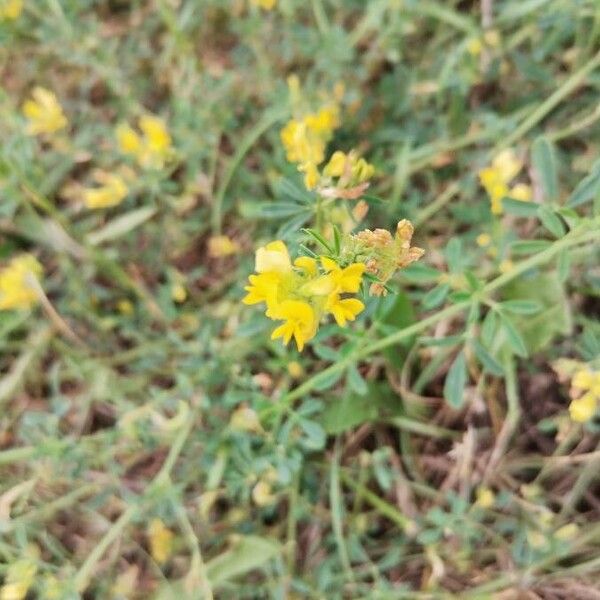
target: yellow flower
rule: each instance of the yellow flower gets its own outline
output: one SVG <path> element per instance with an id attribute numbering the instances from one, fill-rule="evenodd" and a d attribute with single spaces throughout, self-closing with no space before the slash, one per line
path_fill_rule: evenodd
<path id="1" fill-rule="evenodd" d="M 288 372 L 293 379 L 300 379 L 304 374 L 304 369 L 300 363 L 296 361 L 292 361 L 287 364 L 287 368 Z"/>
<path id="2" fill-rule="evenodd" d="M 168 529 L 160 519 L 156 518 L 149 523 L 147 532 L 151 555 L 157 563 L 161 564 L 167 561 L 172 552 L 174 535 L 172 531 Z"/>
<path id="3" fill-rule="evenodd" d="M 486 233 L 481 233 L 483 234 L 478 235 L 476 239 L 477 244 L 481 247 L 484 248 L 490 245 L 492 240 L 490 235 Z"/>
<path id="4" fill-rule="evenodd" d="M 22 108 L 23 114 L 28 120 L 26 131 L 30 135 L 51 134 L 63 128 L 67 125 L 67 120 L 64 114 L 61 106 L 53 92 L 41 87 L 35 87 L 32 92 L 32 98 L 25 101 Z"/>
<path id="5" fill-rule="evenodd" d="M 340 151 L 335 151 L 332 155 L 329 161 L 325 167 L 323 171 L 324 175 L 330 177 L 340 177 L 344 172 L 347 161 L 347 156 L 344 152 Z"/>
<path id="6" fill-rule="evenodd" d="M 28 309 L 38 301 L 38 295 L 30 279 L 38 279 L 41 275 L 43 270 L 41 265 L 33 256 L 25 254 L 12 259 L 8 265 L 0 271 L 0 310 L 21 309 Z"/>
<path id="7" fill-rule="evenodd" d="M 33 558 L 24 558 L 10 564 L 6 572 L 4 585 L 0 589 L 0 600 L 23 600 L 26 596 L 29 589 L 33 583 L 37 572 L 37 565 Z"/>
<path id="8" fill-rule="evenodd" d="M 87 208 L 92 209 L 96 209 L 112 207 L 121 203 L 128 193 L 128 188 L 124 181 L 119 175 L 113 174 L 103 171 L 97 171 L 95 174 L 96 181 L 101 185 L 96 188 L 88 188 L 83 190 L 83 199 Z"/>
<path id="9" fill-rule="evenodd" d="M 478 38 L 471 38 L 467 44 L 467 50 L 472 56 L 476 57 L 480 55 L 483 47 L 482 41 Z"/>
<path id="10" fill-rule="evenodd" d="M 299 351 L 302 351 L 306 342 L 313 338 L 316 333 L 318 325 L 314 310 L 309 303 L 297 300 L 284 300 L 279 306 L 277 310 L 277 320 L 285 320 L 284 324 L 276 328 L 271 335 L 271 339 L 283 338 L 284 344 L 288 344 L 292 337 L 295 339 Z"/>
<path id="11" fill-rule="evenodd" d="M 492 490 L 484 486 L 479 486 L 476 491 L 476 505 L 482 508 L 487 509 L 491 508 L 494 504 L 495 500 L 495 496 Z"/>
<path id="12" fill-rule="evenodd" d="M 510 271 L 514 268 L 514 264 L 512 260 L 508 259 L 507 259 L 500 261 L 499 267 L 499 271 L 504 274 L 504 273 L 508 273 Z"/>
<path id="13" fill-rule="evenodd" d="M 134 156 L 141 167 L 151 169 L 162 169 L 172 153 L 172 140 L 164 120 L 154 115 L 142 115 L 137 123 L 143 135 L 139 135 L 133 128 L 126 124 L 119 125 L 116 129 L 116 138 L 121 152 Z"/>
<path id="14" fill-rule="evenodd" d="M 355 298 L 340 298 L 339 294 L 331 294 L 328 298 L 325 308 L 327 312 L 331 313 L 339 326 L 344 327 L 346 326 L 347 321 L 354 321 L 356 317 L 365 307 L 361 301 Z"/>
<path id="15" fill-rule="evenodd" d="M 491 202 L 491 209 L 493 214 L 502 214 L 502 199 L 506 196 L 510 196 L 517 195 L 517 199 L 528 200 L 527 194 L 531 192 L 529 186 L 522 184 L 517 184 L 512 190 L 508 187 L 510 182 L 518 175 L 523 166 L 522 161 L 518 159 L 513 149 L 506 149 L 497 155 L 493 160 L 491 166 L 483 169 L 479 172 L 479 176 L 481 184 L 487 192 Z"/>
<path id="16" fill-rule="evenodd" d="M 208 243 L 208 253 L 211 258 L 223 258 L 238 253 L 240 250 L 240 246 L 236 241 L 225 235 L 220 235 L 209 238 Z"/>
<path id="17" fill-rule="evenodd" d="M 321 263 L 326 272 L 330 273 L 334 282 L 335 288 L 337 292 L 344 292 L 355 293 L 359 290 L 363 275 L 365 271 L 365 265 L 362 263 L 354 263 L 343 269 L 334 261 L 326 257 L 321 257 Z"/>
<path id="18" fill-rule="evenodd" d="M 339 114 L 339 109 L 337 105 L 333 104 L 322 108 L 316 113 L 309 114 L 305 118 L 305 122 L 309 130 L 325 138 L 329 137 L 334 130 L 340 125 Z"/>
<path id="19" fill-rule="evenodd" d="M 276 500 L 276 496 L 272 492 L 271 485 L 267 481 L 261 480 L 254 487 L 252 491 L 252 498 L 255 504 L 260 507 L 270 506 Z"/>
<path id="20" fill-rule="evenodd" d="M 0 0 L 0 20 L 13 20 L 17 19 L 20 15 L 22 11 L 23 7 L 23 0 Z"/>
<path id="21" fill-rule="evenodd" d="M 187 290 L 182 284 L 178 283 L 173 285 L 171 289 L 171 296 L 174 302 L 179 303 L 184 303 L 187 298 Z"/>
<path id="22" fill-rule="evenodd" d="M 300 171 L 304 172 L 304 182 L 305 186 L 309 191 L 315 188 L 319 182 L 320 178 L 320 174 L 317 166 L 313 163 L 306 163 L 299 167 Z"/>
<path id="23" fill-rule="evenodd" d="M 511 188 L 509 194 L 510 198 L 521 201 L 531 201 L 533 194 L 531 187 L 527 184 L 519 183 Z"/>
<path id="24" fill-rule="evenodd" d="M 596 412 L 598 404 L 598 397 L 593 392 L 589 391 L 580 397 L 572 400 L 569 406 L 569 411 L 571 419 L 574 421 L 582 423 L 591 420 L 594 416 Z"/>
<path id="25" fill-rule="evenodd" d="M 249 285 L 244 288 L 248 293 L 242 300 L 243 304 L 250 305 L 257 304 L 263 302 L 267 305 L 266 316 L 271 317 L 276 311 L 278 304 L 278 289 L 280 284 L 281 278 L 278 273 L 260 273 L 257 275 L 249 275 Z"/>
<path id="26" fill-rule="evenodd" d="M 252 3 L 256 6 L 268 11 L 272 10 L 275 7 L 277 0 L 252 0 Z"/>
<path id="27" fill-rule="evenodd" d="M 277 240 L 266 245 L 260 248 L 256 251 L 256 262 L 255 269 L 258 273 L 271 272 L 286 273 L 292 271 L 292 266 L 289 254 L 286 246 L 283 241 Z"/>
<path id="28" fill-rule="evenodd" d="M 580 531 L 578 525 L 574 523 L 570 523 L 563 526 L 556 530 L 554 533 L 555 538 L 564 541 L 568 541 L 576 538 Z"/>

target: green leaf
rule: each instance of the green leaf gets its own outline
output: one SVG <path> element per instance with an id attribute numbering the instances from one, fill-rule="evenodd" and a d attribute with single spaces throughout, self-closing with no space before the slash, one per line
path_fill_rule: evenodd
<path id="1" fill-rule="evenodd" d="M 538 302 L 533 300 L 508 300 L 501 303 L 502 310 L 503 309 L 516 314 L 525 314 L 525 315 L 538 313 L 542 309 L 542 305 Z"/>
<path id="2" fill-rule="evenodd" d="M 557 238 L 563 237 L 566 233 L 566 229 L 564 224 L 560 217 L 548 207 L 544 205 L 539 207 L 538 212 L 538 216 L 545 228 Z"/>
<path id="3" fill-rule="evenodd" d="M 600 192 L 600 159 L 592 167 L 590 174 L 583 179 L 574 190 L 567 202 L 567 206 L 572 207 L 578 206 L 594 199 Z"/>
<path id="4" fill-rule="evenodd" d="M 315 230 L 310 228 L 306 228 L 301 231 L 312 237 L 315 241 L 321 245 L 326 249 L 329 254 L 334 254 L 334 249 L 325 239 L 322 235 Z"/>
<path id="5" fill-rule="evenodd" d="M 446 283 L 438 285 L 431 290 L 423 297 L 422 304 L 425 309 L 430 309 L 435 308 L 442 304 L 447 296 L 450 289 L 450 285 Z"/>
<path id="6" fill-rule="evenodd" d="M 489 347 L 492 343 L 497 327 L 497 313 L 493 310 L 489 310 L 484 319 L 482 324 L 481 331 L 481 338 L 484 344 Z"/>
<path id="7" fill-rule="evenodd" d="M 551 202 L 555 202 L 558 198 L 559 192 L 557 171 L 556 154 L 554 146 L 548 139 L 542 136 L 537 138 L 534 142 L 532 148 L 532 164 L 539 177 L 544 195 L 544 200 Z"/>
<path id="8" fill-rule="evenodd" d="M 448 266 L 450 272 L 460 272 L 462 269 L 462 260 L 463 254 L 461 238 L 457 237 L 452 237 L 446 246 L 444 252 Z"/>
<path id="9" fill-rule="evenodd" d="M 540 252 L 546 249 L 550 246 L 552 242 L 545 240 L 528 240 L 526 241 L 518 241 L 512 244 L 511 247 L 512 253 L 515 255 L 524 255 L 536 253 Z"/>
<path id="10" fill-rule="evenodd" d="M 456 409 L 460 409 L 464 403 L 464 390 L 467 379 L 466 360 L 463 350 L 457 356 L 451 366 L 447 374 L 444 385 L 444 397 L 450 406 Z"/>
<path id="11" fill-rule="evenodd" d="M 501 322 L 502 326 L 502 330 L 506 333 L 509 345 L 513 350 L 515 354 L 521 357 L 528 357 L 528 351 L 522 336 L 510 319 L 501 313 L 500 314 Z"/>
<path id="12" fill-rule="evenodd" d="M 430 283 L 438 281 L 442 274 L 440 271 L 426 265 L 419 263 L 414 263 L 399 272 L 403 278 L 412 283 Z"/>
<path id="13" fill-rule="evenodd" d="M 557 335 L 570 335 L 572 331 L 572 319 L 570 305 L 563 286 L 556 272 L 549 272 L 523 276 L 507 284 L 502 291 L 503 300 L 524 300 L 538 302 L 543 309 L 534 315 L 515 315 L 511 320 L 518 328 L 522 335 L 528 350 L 532 355 L 549 346 Z"/>
<path id="14" fill-rule="evenodd" d="M 281 545 L 274 540 L 257 536 L 244 536 L 231 548 L 213 559 L 206 564 L 206 571 L 208 579 L 213 587 L 218 587 L 229 581 L 254 570 L 262 567 L 272 559 L 281 554 L 282 550 Z"/>
<path id="15" fill-rule="evenodd" d="M 506 197 L 502 199 L 502 204 L 505 212 L 516 216 L 529 217 L 535 217 L 537 214 L 537 210 L 539 205 L 533 202 L 510 199 Z"/>
<path id="16" fill-rule="evenodd" d="M 557 275 L 560 282 L 563 283 L 566 281 L 569 275 L 571 261 L 570 254 L 568 249 L 564 249 L 558 254 L 557 263 Z"/>
<path id="17" fill-rule="evenodd" d="M 504 370 L 500 363 L 493 358 L 481 343 L 474 338 L 471 343 L 476 356 L 484 368 L 493 375 L 500 376 L 504 376 Z"/>
<path id="18" fill-rule="evenodd" d="M 348 367 L 347 372 L 347 382 L 350 389 L 359 395 L 363 396 L 367 393 L 368 389 L 367 384 L 354 364 L 353 364 Z"/>
<path id="19" fill-rule="evenodd" d="M 113 219 L 100 229 L 87 235 L 87 241 L 92 245 L 98 245 L 104 242 L 112 240 L 128 233 L 156 215 L 157 209 L 152 207 L 143 207 L 126 213 Z"/>

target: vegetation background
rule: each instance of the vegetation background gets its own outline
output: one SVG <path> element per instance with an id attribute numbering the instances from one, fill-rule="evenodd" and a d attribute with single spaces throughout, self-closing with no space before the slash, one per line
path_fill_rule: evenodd
<path id="1" fill-rule="evenodd" d="M 405 598 L 600 599 L 600 422 L 576 423 L 569 418 L 569 386 L 550 366 L 563 357 L 597 366 L 600 353 L 599 216 L 600 210 L 600 5 L 597 0 L 230 0 L 25 0 L 17 15 L 1 13 L 0 255 L 4 264 L 26 251 L 43 265 L 37 304 L 28 310 L 0 310 L 0 598 L 33 598 Z M 286 78 L 298 75 L 306 99 L 315 106 L 336 92 L 342 117 L 330 149 L 358 149 L 378 171 L 365 197 L 370 209 L 360 227 L 393 229 L 400 218 L 412 219 L 425 257 L 391 281 L 392 294 L 366 300 L 367 310 L 346 330 L 329 323 L 303 352 L 269 340 L 270 324 L 258 311 L 241 303 L 256 247 L 280 238 L 294 248 L 311 242 L 301 230 L 314 216 L 314 200 L 286 156 L 278 133 L 291 115 Z M 148 113 L 161 116 L 172 139 L 172 154 L 161 168 L 142 169 L 119 149 L 114 128 Z M 477 173 L 505 148 L 512 148 L 524 164 L 520 179 L 533 189 L 533 201 L 507 200 L 502 215 L 493 214 Z M 69 123 L 53 136 L 29 136 L 22 106 L 37 85 L 54 92 Z M 125 178 L 129 193 L 113 207 L 90 210 L 83 201 L 99 170 Z M 0 0 L 0 12 L 15 1 Z"/>

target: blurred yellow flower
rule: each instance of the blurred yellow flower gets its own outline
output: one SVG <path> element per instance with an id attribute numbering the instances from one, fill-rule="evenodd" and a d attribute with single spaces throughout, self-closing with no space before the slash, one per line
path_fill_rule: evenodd
<path id="1" fill-rule="evenodd" d="M 23 0 L 0 0 L 0 20 L 13 20 L 17 19 L 20 15 L 22 11 L 23 7 Z"/>
<path id="2" fill-rule="evenodd" d="M 150 523 L 148 527 L 147 534 L 150 547 L 150 552 L 153 558 L 157 563 L 162 564 L 166 562 L 172 553 L 174 536 L 173 532 L 165 526 L 161 519 L 155 518 Z"/>
<path id="3" fill-rule="evenodd" d="M 290 361 L 287 365 L 288 372 L 293 379 L 300 379 L 304 374 L 304 369 L 301 364 L 297 361 Z"/>
<path id="4" fill-rule="evenodd" d="M 251 0 L 254 5 L 268 11 L 272 10 L 275 7 L 277 0 Z"/>
<path id="5" fill-rule="evenodd" d="M 186 289 L 184 285 L 180 283 L 177 283 L 172 286 L 171 291 L 171 297 L 175 303 L 182 303 L 186 300 L 188 295 Z"/>
<path id="6" fill-rule="evenodd" d="M 219 235 L 209 238 L 208 243 L 208 253 L 211 258 L 223 258 L 237 253 L 241 250 L 238 242 L 225 235 Z"/>
<path id="7" fill-rule="evenodd" d="M 495 502 L 495 496 L 492 490 L 485 486 L 479 486 L 476 491 L 476 505 L 482 508 L 487 509 L 491 508 Z"/>
<path id="8" fill-rule="evenodd" d="M 13 258 L 7 266 L 0 270 L 0 310 L 21 309 L 26 309 L 38 302 L 38 296 L 35 287 L 32 283 L 32 279 L 39 279 L 43 271 L 41 264 L 31 255 L 26 254 Z"/>
<path id="9" fill-rule="evenodd" d="M 83 199 L 87 208 L 92 209 L 98 209 L 112 207 L 121 203 L 128 193 L 128 189 L 123 179 L 118 175 L 99 170 L 94 173 L 95 181 L 100 184 L 97 188 L 85 188 L 83 191 Z"/>
<path id="10" fill-rule="evenodd" d="M 33 583 L 38 570 L 37 563 L 39 556 L 39 548 L 34 545 L 29 545 L 26 550 L 24 557 L 10 564 L 5 573 L 4 580 L 4 584 L 0 589 L 0 600 L 23 600 L 26 596 L 29 589 Z"/>
<path id="11" fill-rule="evenodd" d="M 63 128 L 67 125 L 67 120 L 60 105 L 55 94 L 47 89 L 40 87 L 35 87 L 32 92 L 32 97 L 24 102 L 22 109 L 24 115 L 28 121 L 26 132 L 30 135 L 51 134 Z"/>
<path id="12" fill-rule="evenodd" d="M 569 413 L 572 420 L 580 423 L 584 423 L 590 420 L 596 415 L 600 402 L 600 371 L 592 367 L 590 363 L 585 363 L 574 360 L 566 359 L 561 359 L 553 363 L 553 367 L 561 381 L 570 380 L 571 386 L 569 393 L 571 400 L 569 407 Z"/>
<path id="13" fill-rule="evenodd" d="M 509 188 L 509 184 L 519 173 L 523 166 L 522 161 L 518 159 L 513 149 L 507 149 L 498 154 L 493 160 L 491 166 L 483 169 L 479 172 L 479 178 L 490 199 L 492 213 L 498 215 L 503 213 L 502 202 L 503 197 L 509 197 L 520 200 L 526 201 L 531 200 L 531 188 L 524 184 L 517 184 L 513 188 Z"/>
<path id="14" fill-rule="evenodd" d="M 134 156 L 141 167 L 149 169 L 162 169 L 172 154 L 172 140 L 164 120 L 154 115 L 145 114 L 139 118 L 138 125 L 142 135 L 138 134 L 129 124 L 120 124 L 116 129 L 116 137 L 121 152 Z"/>
<path id="15" fill-rule="evenodd" d="M 270 506 L 276 499 L 276 495 L 272 493 L 272 489 L 270 484 L 264 480 L 260 480 L 254 487 L 252 491 L 252 498 L 255 504 L 260 507 Z"/>
<path id="16" fill-rule="evenodd" d="M 483 248 L 488 247 L 491 243 L 492 240 L 490 235 L 487 233 L 483 233 L 479 235 L 478 235 L 476 239 L 477 245 Z"/>
<path id="17" fill-rule="evenodd" d="M 509 259 L 505 259 L 500 262 L 499 266 L 499 270 L 502 274 L 507 273 L 513 269 L 514 265 L 513 261 Z"/>
<path id="18" fill-rule="evenodd" d="M 467 43 L 467 50 L 472 56 L 476 57 L 480 55 L 483 48 L 482 41 L 478 38 L 471 38 Z"/>

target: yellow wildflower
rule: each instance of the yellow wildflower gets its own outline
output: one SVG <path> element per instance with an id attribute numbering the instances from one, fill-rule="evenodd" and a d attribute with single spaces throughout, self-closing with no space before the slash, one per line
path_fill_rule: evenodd
<path id="1" fill-rule="evenodd" d="M 332 314 L 339 326 L 344 327 L 348 321 L 354 321 L 356 317 L 365 307 L 361 301 L 355 298 L 348 298 L 344 299 L 340 298 L 339 294 L 334 293 L 329 296 L 325 308 L 326 311 Z"/>
<path id="2" fill-rule="evenodd" d="M 315 336 L 321 317 L 331 313 L 340 325 L 345 325 L 348 320 L 354 320 L 357 314 L 363 310 L 364 306 L 358 299 L 342 297 L 342 294 L 355 293 L 359 290 L 365 265 L 361 263 L 353 263 L 342 268 L 331 258 L 321 256 L 319 261 L 313 257 L 301 256 L 292 263 L 286 245 L 281 241 L 274 241 L 256 251 L 256 274 L 249 275 L 249 285 L 245 288 L 248 293 L 242 300 L 246 304 L 266 303 L 266 317 L 284 322 L 272 332 L 272 339 L 282 338 L 286 345 L 293 337 L 299 350 L 303 349 L 306 343 Z"/>
<path id="3" fill-rule="evenodd" d="M 570 392 L 571 402 L 569 406 L 569 413 L 572 420 L 580 423 L 584 423 L 590 420 L 596 415 L 600 402 L 600 372 L 592 368 L 590 364 L 582 363 L 578 361 L 565 359 L 561 359 L 552 364 L 554 369 L 558 375 L 561 381 L 571 380 L 571 387 Z"/>
<path id="4" fill-rule="evenodd" d="M 329 162 L 328 162 L 323 171 L 325 176 L 332 177 L 340 177 L 344 173 L 345 167 L 347 160 L 347 156 L 344 152 L 340 151 L 335 151 L 330 158 Z"/>
<path id="5" fill-rule="evenodd" d="M 172 552 L 174 535 L 172 531 L 165 526 L 161 519 L 155 518 L 150 523 L 148 527 L 147 534 L 150 547 L 150 552 L 153 558 L 157 563 L 161 564 L 167 561 Z"/>
<path id="6" fill-rule="evenodd" d="M 493 492 L 490 488 L 483 486 L 479 486 L 476 491 L 476 505 L 482 508 L 487 509 L 491 508 L 495 502 L 495 496 Z"/>
<path id="7" fill-rule="evenodd" d="M 487 233 L 483 233 L 479 235 L 478 235 L 476 239 L 477 245 L 483 248 L 488 247 L 491 243 L 492 240 L 490 235 Z"/>
<path id="8" fill-rule="evenodd" d="M 484 32 L 484 40 L 487 45 L 493 48 L 498 47 L 501 43 L 501 36 L 498 30 L 494 29 L 490 29 Z"/>
<path id="9" fill-rule="evenodd" d="M 320 174 L 317 166 L 313 163 L 308 162 L 299 167 L 300 171 L 304 172 L 304 182 L 305 186 L 309 191 L 315 188 L 319 182 L 320 178 Z"/>
<path id="10" fill-rule="evenodd" d="M 99 170 L 94 173 L 94 178 L 101 186 L 94 188 L 87 188 L 83 190 L 83 199 L 87 208 L 92 209 L 109 208 L 117 205 L 121 203 L 128 193 L 128 189 L 123 179 L 118 175 Z"/>
<path id="11" fill-rule="evenodd" d="M 237 253 L 241 250 L 239 244 L 226 235 L 219 235 L 209 238 L 208 243 L 208 253 L 211 258 L 223 258 Z"/>
<path id="12" fill-rule="evenodd" d="M 480 55 L 483 48 L 482 41 L 478 38 L 471 38 L 467 43 L 467 50 L 472 56 L 476 57 Z"/>
<path id="13" fill-rule="evenodd" d="M 507 259 L 500 261 L 499 267 L 499 271 L 504 274 L 504 273 L 508 273 L 510 271 L 514 268 L 514 264 L 512 260 L 508 259 Z"/>
<path id="14" fill-rule="evenodd" d="M 172 286 L 171 291 L 171 297 L 175 303 L 183 303 L 187 298 L 187 291 L 184 285 L 177 283 Z"/>
<path id="15" fill-rule="evenodd" d="M 568 541 L 576 538 L 580 531 L 578 525 L 574 523 L 570 523 L 561 527 L 554 532 L 555 538 L 564 541 Z"/>
<path id="16" fill-rule="evenodd" d="M 172 153 L 172 140 L 164 120 L 154 115 L 142 115 L 137 122 L 142 135 L 138 134 L 133 128 L 126 124 L 119 125 L 116 129 L 117 142 L 122 153 L 133 155 L 141 167 L 151 169 L 162 169 Z"/>
<path id="17" fill-rule="evenodd" d="M 277 313 L 277 319 L 285 320 L 284 324 L 276 328 L 271 335 L 271 339 L 283 338 L 284 344 L 288 344 L 292 337 L 295 339 L 299 351 L 302 351 L 306 342 L 314 337 L 317 330 L 318 324 L 314 310 L 309 303 L 298 300 L 285 300 L 278 306 Z"/>
<path id="18" fill-rule="evenodd" d="M 32 98 L 25 101 L 22 108 L 23 114 L 28 120 L 26 131 L 30 135 L 51 134 L 63 128 L 67 125 L 67 120 L 60 105 L 55 94 L 47 89 L 40 87 L 35 87 L 32 92 Z"/>
<path id="19" fill-rule="evenodd" d="M 304 374 L 304 369 L 300 363 L 296 361 L 290 361 L 287 366 L 288 372 L 293 379 L 300 379 Z"/>
<path id="20" fill-rule="evenodd" d="M 480 182 L 490 198 L 491 204 L 491 209 L 493 214 L 502 214 L 502 199 L 507 196 L 514 197 L 521 200 L 527 200 L 531 199 L 531 192 L 530 187 L 523 184 L 518 184 L 511 189 L 509 186 L 510 182 L 519 174 L 523 166 L 522 161 L 518 159 L 513 149 L 507 149 L 498 154 L 493 160 L 491 166 L 483 169 L 479 173 Z"/>
<path id="21" fill-rule="evenodd" d="M 23 0 L 0 0 L 0 20 L 13 20 L 17 19 L 20 15 L 22 11 L 23 7 Z"/>
<path id="22" fill-rule="evenodd" d="M 38 301 L 38 295 L 31 279 L 37 279 L 41 276 L 43 269 L 39 262 L 31 255 L 26 254 L 13 258 L 6 267 L 0 270 L 0 310 L 23 309 L 29 308 Z"/>
<path id="23" fill-rule="evenodd" d="M 251 0 L 254 5 L 259 7 L 267 11 L 271 10 L 275 7 L 277 0 Z"/>
<path id="24" fill-rule="evenodd" d="M 26 550 L 24 557 L 14 562 L 9 565 L 4 578 L 4 584 L 0 589 L 0 600 L 23 600 L 26 596 L 29 589 L 33 584 L 37 571 L 37 561 L 39 557 L 39 548 L 34 545 L 30 545 Z"/>

